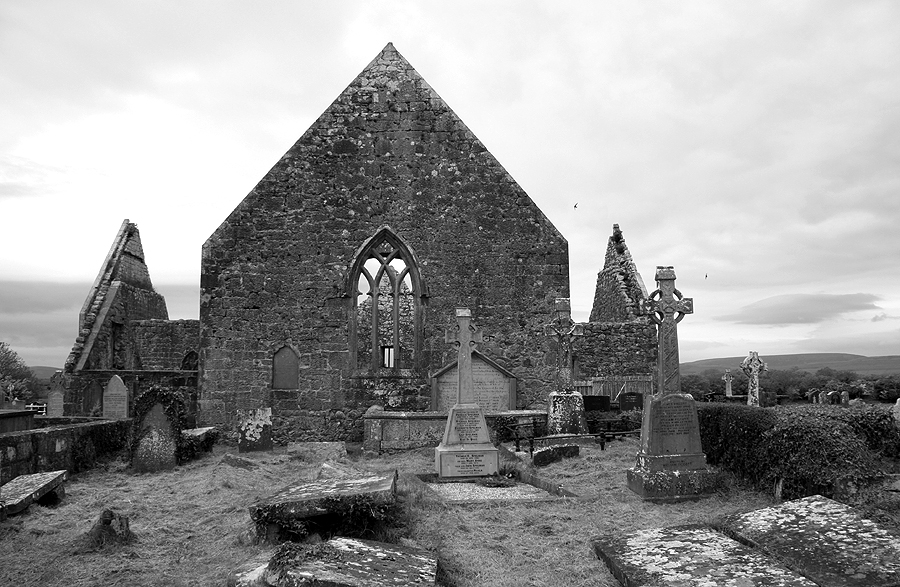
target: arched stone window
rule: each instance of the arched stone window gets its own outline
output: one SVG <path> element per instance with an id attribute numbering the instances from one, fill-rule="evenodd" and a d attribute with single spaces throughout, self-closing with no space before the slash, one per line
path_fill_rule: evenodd
<path id="1" fill-rule="evenodd" d="M 198 370 L 198 353 L 192 350 L 187 352 L 184 356 L 181 363 L 181 370 Z"/>
<path id="2" fill-rule="evenodd" d="M 273 364 L 272 385 L 273 389 L 298 389 L 299 385 L 299 361 L 295 352 L 289 346 L 283 346 L 273 355 Z"/>
<path id="3" fill-rule="evenodd" d="M 358 369 L 365 372 L 395 371 L 414 368 L 421 349 L 422 313 L 424 290 L 415 256 L 406 244 L 390 228 L 384 227 L 365 243 L 357 253 L 350 276 L 350 292 L 352 303 L 350 335 L 351 359 Z"/>

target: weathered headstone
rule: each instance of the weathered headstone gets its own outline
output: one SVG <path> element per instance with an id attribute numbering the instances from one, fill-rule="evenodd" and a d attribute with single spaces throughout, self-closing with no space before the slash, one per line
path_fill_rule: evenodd
<path id="1" fill-rule="evenodd" d="M 672 501 L 699 497 L 713 493 L 717 480 L 716 474 L 707 467 L 705 455 L 702 451 L 697 410 L 691 394 L 681 394 L 678 353 L 677 324 L 686 314 L 693 312 L 692 299 L 683 297 L 675 287 L 675 273 L 672 267 L 658 266 L 656 276 L 658 288 L 647 300 L 642 301 L 642 309 L 658 326 L 658 392 L 645 400 L 641 432 L 641 447 L 634 467 L 627 471 L 627 486 L 643 498 L 649 500 Z"/>
<path id="2" fill-rule="evenodd" d="M 895 535 L 850 507 L 819 495 L 815 495 L 747 513 L 727 516 L 720 522 L 724 531 L 741 542 L 754 545 L 758 551 L 774 558 L 819 585 L 849 587 L 893 587 L 900 584 L 900 542 Z"/>
<path id="3" fill-rule="evenodd" d="M 108 382 L 104 391 L 102 403 L 103 408 L 103 417 L 111 419 L 125 419 L 129 417 L 129 392 L 127 387 L 121 378 L 117 375 L 113 375 Z"/>
<path id="4" fill-rule="evenodd" d="M 283 587 L 298 585 L 326 585 L 334 587 L 378 587 L 390 585 L 435 585 L 437 573 L 437 560 L 435 555 L 426 551 L 405 546 L 360 539 L 338 537 L 318 545 L 301 545 L 290 543 L 283 545 L 270 558 L 268 554 L 261 555 L 241 567 L 231 583 L 238 587 Z"/>
<path id="5" fill-rule="evenodd" d="M 267 451 L 273 449 L 271 408 L 257 408 L 259 409 L 237 410 L 237 420 L 239 437 L 238 442 L 238 452 Z"/>
<path id="6" fill-rule="evenodd" d="M 725 393 L 726 397 L 733 397 L 732 383 L 733 377 L 729 369 L 726 369 L 725 373 L 722 378 L 725 383 Z"/>
<path id="7" fill-rule="evenodd" d="M 740 366 L 749 379 L 748 384 L 748 393 L 747 406 L 761 407 L 760 398 L 759 373 L 767 371 L 767 366 L 759 357 L 757 351 L 750 351 L 748 356 L 742 362 Z M 762 407 L 769 407 L 764 405 Z"/>
<path id="8" fill-rule="evenodd" d="M 375 511 L 380 507 L 394 502 L 396 494 L 397 471 L 378 475 L 358 471 L 356 475 L 344 475 L 333 478 L 325 478 L 312 481 L 299 481 L 284 488 L 273 495 L 254 504 L 249 509 L 251 518 L 256 526 L 257 535 L 260 539 L 275 540 L 285 532 L 295 532 L 297 528 L 303 528 L 306 533 L 316 532 L 329 534 L 335 529 L 328 526 L 342 524 L 347 520 L 322 518 L 322 516 L 350 516 L 355 508 L 361 511 Z"/>
<path id="9" fill-rule="evenodd" d="M 473 351 L 472 358 L 474 400 L 486 413 L 497 413 L 516 409 L 516 379 L 514 374 L 480 353 Z M 432 377 L 432 409 L 436 411 L 447 411 L 456 403 L 459 378 L 457 362 L 455 361 L 437 371 Z"/>
<path id="10" fill-rule="evenodd" d="M 595 553 L 608 567 L 621 584 L 631 587 L 653 587 L 665 585 L 688 587 L 728 585 L 738 587 L 817 587 L 814 583 L 749 547 L 723 535 L 710 528 L 699 525 L 684 525 L 674 527 L 645 529 L 626 535 L 618 535 L 609 532 L 591 539 Z"/>
<path id="11" fill-rule="evenodd" d="M 555 302 L 555 317 L 553 322 L 546 327 L 546 333 L 557 341 L 557 390 L 548 395 L 548 410 L 547 431 L 548 435 L 561 434 L 586 434 L 588 431 L 582 395 L 573 388 L 572 377 L 574 359 L 573 348 L 575 340 L 584 334 L 581 324 L 575 324 L 571 318 L 571 307 L 569 298 L 557 298 Z"/>
<path id="12" fill-rule="evenodd" d="M 627 392 L 619 394 L 619 407 L 621 412 L 637 409 L 643 409 L 643 394 L 634 392 Z"/>
<path id="13" fill-rule="evenodd" d="M 482 410 L 474 401 L 474 385 L 472 367 L 472 354 L 475 344 L 483 340 L 482 332 L 471 323 L 471 311 L 466 308 L 457 308 L 456 313 L 457 325 L 455 329 L 448 330 L 445 337 L 446 342 L 453 343 L 458 349 L 458 370 L 459 380 L 456 404 L 450 409 L 443 437 L 439 446 L 435 448 L 435 466 L 437 474 L 441 477 L 463 477 L 492 475 L 499 471 L 499 451 L 491 442 L 488 427 Z"/>
<path id="14" fill-rule="evenodd" d="M 136 427 L 139 432 L 139 437 L 135 451 L 132 457 L 132 466 L 136 472 L 153 472 L 175 468 L 177 463 L 176 458 L 177 445 L 171 424 L 162 404 L 157 402 L 143 417 Z"/>

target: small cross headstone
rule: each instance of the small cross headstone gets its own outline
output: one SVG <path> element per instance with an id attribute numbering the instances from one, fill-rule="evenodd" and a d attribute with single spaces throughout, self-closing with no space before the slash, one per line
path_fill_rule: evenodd
<path id="1" fill-rule="evenodd" d="M 641 300 L 641 310 L 658 326 L 658 366 L 657 391 L 653 396 L 645 399 L 641 431 L 641 446 L 635 466 L 627 471 L 627 483 L 629 488 L 645 499 L 657 501 L 673 501 L 695 498 L 710 494 L 716 489 L 717 477 L 708 467 L 702 450 L 696 405 L 691 395 L 681 393 L 678 352 L 677 323 L 687 314 L 693 311 L 692 299 L 683 297 L 675 287 L 675 273 L 672 267 L 658 266 L 656 276 L 658 288 L 647 300 Z"/>
<path id="2" fill-rule="evenodd" d="M 726 397 L 733 397 L 732 383 L 733 377 L 729 369 L 726 369 L 725 373 L 722 378 L 725 383 L 725 393 Z"/>
<path id="3" fill-rule="evenodd" d="M 551 435 L 556 434 L 586 434 L 588 431 L 582 395 L 573 386 L 573 369 L 574 363 L 573 348 L 576 338 L 583 336 L 583 327 L 579 324 L 575 324 L 571 318 L 570 298 L 555 298 L 555 320 L 546 327 L 546 333 L 557 341 L 557 390 L 549 394 L 548 405 L 547 433 Z"/>
<path id="4" fill-rule="evenodd" d="M 741 370 L 749 377 L 748 388 L 748 396 L 747 405 L 750 406 L 760 407 L 759 373 L 767 371 L 767 366 L 759 357 L 757 351 L 750 351 L 748 356 L 741 362 Z"/>
<path id="5" fill-rule="evenodd" d="M 435 449 L 435 466 L 437 474 L 441 477 L 472 477 L 496 474 L 499 470 L 499 450 L 491 443 L 488 427 L 481 408 L 474 401 L 474 382 L 472 368 L 472 352 L 476 344 L 483 340 L 483 334 L 471 322 L 471 311 L 466 308 L 457 308 L 456 313 L 457 324 L 455 328 L 447 331 L 445 341 L 455 345 L 458 353 L 457 363 L 459 380 L 456 404 L 449 411 L 442 442 Z"/>
<path id="6" fill-rule="evenodd" d="M 129 393 L 127 387 L 121 378 L 117 375 L 113 375 L 107 384 L 103 394 L 102 407 L 103 405 L 103 417 L 111 419 L 125 419 L 129 417 Z"/>
<path id="7" fill-rule="evenodd" d="M 51 417 L 63 417 L 64 413 L 64 392 L 59 389 L 55 389 L 48 394 L 47 403 L 46 416 Z"/>
<path id="8" fill-rule="evenodd" d="M 162 403 L 155 403 L 136 425 L 139 432 L 139 440 L 132 459 L 132 466 L 136 472 L 153 472 L 175 468 L 177 463 L 176 456 L 177 444 L 171 423 Z"/>

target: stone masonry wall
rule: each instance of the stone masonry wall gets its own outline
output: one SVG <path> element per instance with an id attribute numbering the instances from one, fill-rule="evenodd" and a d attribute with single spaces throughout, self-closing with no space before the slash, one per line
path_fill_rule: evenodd
<path id="1" fill-rule="evenodd" d="M 618 225 L 613 225 L 613 233 L 609 239 L 604 261 L 604 266 L 598 275 L 594 302 L 590 318 L 590 322 L 624 322 L 633 320 L 640 314 L 639 301 L 647 296 L 647 292 L 628 249 Z"/>
<path id="2" fill-rule="evenodd" d="M 188 352 L 197 352 L 199 348 L 199 320 L 142 320 L 131 323 L 134 334 L 134 363 L 133 368 L 144 370 L 178 370 L 182 368 L 182 361 Z"/>
<path id="3" fill-rule="evenodd" d="M 656 326 L 644 318 L 625 323 L 593 322 L 584 324 L 584 336 L 577 341 L 575 351 L 579 372 L 577 376 L 583 378 L 606 376 L 639 375 L 653 375 L 657 357 L 657 349 Z"/>
<path id="4" fill-rule="evenodd" d="M 454 324 L 454 308 L 468 307 L 487 338 L 480 349 L 519 377 L 523 407 L 550 391 L 557 363 L 543 333 L 556 297 L 568 297 L 568 246 L 565 239 L 473 134 L 390 44 L 351 84 L 246 197 L 204 245 L 201 268 L 201 412 L 204 423 L 231 426 L 236 409 L 273 406 L 274 433 L 279 439 L 328 438 L 362 439 L 362 413 L 391 393 L 428 398 L 427 374 L 453 359 L 454 348 L 444 342 L 444 330 Z M 414 366 L 390 378 L 371 373 L 351 363 L 350 329 L 355 291 L 350 274 L 356 251 L 382 227 L 388 227 L 413 251 L 427 291 L 417 293 L 424 308 L 421 350 Z M 271 391 L 272 356 L 285 343 L 301 357 L 299 390 Z"/>

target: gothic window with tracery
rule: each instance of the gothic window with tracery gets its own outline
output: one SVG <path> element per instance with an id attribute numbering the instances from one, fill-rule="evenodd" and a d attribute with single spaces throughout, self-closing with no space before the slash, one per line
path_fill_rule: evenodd
<path id="1" fill-rule="evenodd" d="M 413 367 L 417 350 L 421 344 L 418 332 L 421 321 L 421 286 L 419 274 L 412 253 L 398 237 L 388 229 L 383 229 L 363 247 L 355 262 L 352 278 L 353 292 L 353 305 L 351 335 L 351 347 L 355 352 L 358 369 L 370 371 L 409 369 Z"/>

